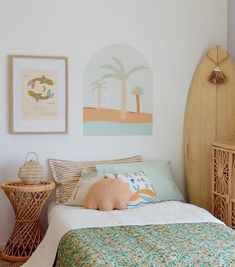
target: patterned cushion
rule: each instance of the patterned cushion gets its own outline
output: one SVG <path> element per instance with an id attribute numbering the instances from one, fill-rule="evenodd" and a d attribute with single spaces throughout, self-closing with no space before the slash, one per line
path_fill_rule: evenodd
<path id="1" fill-rule="evenodd" d="M 56 204 L 64 204 L 68 199 L 71 195 L 79 180 L 83 171 L 96 171 L 96 165 L 99 164 L 123 163 L 140 162 L 142 157 L 138 155 L 133 157 L 111 160 L 101 161 L 81 162 L 69 161 L 65 160 L 53 159 L 49 159 L 49 164 L 52 172 L 53 178 L 56 184 Z"/>
<path id="2" fill-rule="evenodd" d="M 150 161 L 145 161 L 133 163 L 125 164 L 102 164 L 96 166 L 97 171 L 101 173 L 129 173 L 133 172 L 144 171 L 148 177 L 151 184 L 152 184 L 160 199 L 160 201 L 167 201 L 171 200 L 184 201 L 184 198 L 177 186 L 175 182 L 171 173 L 170 166 L 170 162 L 167 160 L 154 160 Z"/>
<path id="3" fill-rule="evenodd" d="M 105 177 L 110 178 L 119 179 L 123 181 L 124 183 L 128 183 L 129 185 L 130 190 L 132 193 L 132 195 L 130 199 L 127 207 L 130 208 L 140 206 L 144 204 L 156 203 L 159 200 L 153 187 L 149 181 L 148 177 L 147 176 L 144 171 L 138 171 L 140 172 L 128 173 L 122 173 L 106 174 Z"/>
<path id="4" fill-rule="evenodd" d="M 82 175 L 76 186 L 73 191 L 72 195 L 69 198 L 64 204 L 66 205 L 77 206 L 82 206 L 84 205 L 84 201 L 90 188 L 97 182 L 103 178 L 103 175 L 100 175 L 96 172 L 85 172 L 87 173 L 83 174 Z"/>

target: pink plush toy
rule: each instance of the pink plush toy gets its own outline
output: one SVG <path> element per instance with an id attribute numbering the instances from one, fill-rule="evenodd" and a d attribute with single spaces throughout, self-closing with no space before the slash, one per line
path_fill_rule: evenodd
<path id="1" fill-rule="evenodd" d="M 109 211 L 115 209 L 125 209 L 127 205 L 132 194 L 132 193 L 129 188 L 129 184 L 125 183 L 119 179 L 102 179 L 94 184 L 89 190 L 87 195 L 85 199 L 84 206 L 85 208 L 90 209 L 105 211 Z"/>

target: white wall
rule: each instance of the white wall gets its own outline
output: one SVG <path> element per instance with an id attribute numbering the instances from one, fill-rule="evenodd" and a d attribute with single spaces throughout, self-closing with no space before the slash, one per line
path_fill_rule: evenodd
<path id="1" fill-rule="evenodd" d="M 229 0 L 228 17 L 228 50 L 230 54 L 233 59 L 234 63 L 235 61 L 235 0 Z"/>
<path id="2" fill-rule="evenodd" d="M 80 160 L 105 159 L 140 154 L 146 159 L 159 158 L 167 158 L 171 160 L 174 176 L 181 190 L 185 193 L 185 188 L 183 162 L 183 130 L 184 112 L 187 95 L 193 73 L 203 54 L 211 47 L 218 43 L 227 48 L 227 1 L 215 0 L 118 0 L 42 0 L 38 1 L 26 0 L 0 0 L 0 34 L 1 38 L 0 47 L 0 183 L 15 180 L 19 166 L 23 163 L 26 152 L 35 151 L 39 154 L 41 162 L 46 166 L 48 157 Z M 134 47 L 143 53 L 151 65 L 154 76 L 154 134 L 150 137 L 82 137 L 83 74 L 86 63 L 90 56 L 100 47 L 115 43 L 125 44 Z M 67 56 L 69 60 L 69 135 L 12 135 L 8 134 L 9 116 L 9 92 L 7 54 L 58 55 Z M 8 238 L 13 225 L 13 212 L 3 192 L 0 192 L 0 243 L 4 243 Z"/>

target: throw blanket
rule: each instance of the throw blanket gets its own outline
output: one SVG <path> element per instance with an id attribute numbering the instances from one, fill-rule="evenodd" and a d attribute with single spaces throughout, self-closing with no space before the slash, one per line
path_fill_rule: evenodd
<path id="1" fill-rule="evenodd" d="M 145 205 L 138 208 L 123 210 L 116 210 L 108 212 L 104 212 L 85 209 L 83 208 L 51 204 L 48 214 L 49 227 L 43 240 L 36 250 L 25 264 L 22 265 L 25 267 L 52 267 L 57 251 L 58 245 L 64 234 L 73 229 L 117 226 L 134 225 L 155 225 L 164 224 L 187 223 L 197 223 L 206 222 L 223 223 L 214 217 L 207 211 L 193 205 L 176 201 L 167 201 L 167 202 Z"/>
<path id="2" fill-rule="evenodd" d="M 56 266 L 60 267 L 97 266 L 116 266 L 120 267 L 137 266 L 182 266 L 180 267 L 189 266 L 214 266 L 235 266 L 235 231 L 223 225 L 215 223 L 192 223 L 190 224 L 172 224 L 162 225 L 132 226 L 101 227 L 99 228 L 88 228 L 72 230 L 65 234 L 61 240 L 59 246 Z"/>

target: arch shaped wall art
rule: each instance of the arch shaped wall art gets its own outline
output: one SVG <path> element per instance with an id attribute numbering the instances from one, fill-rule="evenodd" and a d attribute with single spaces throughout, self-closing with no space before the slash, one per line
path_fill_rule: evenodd
<path id="1" fill-rule="evenodd" d="M 110 135 L 152 135 L 153 111 L 153 75 L 149 63 L 141 53 L 135 49 L 124 45 L 111 45 L 99 49 L 89 60 L 86 67 L 84 77 L 84 96 L 83 119 L 83 131 L 85 136 Z"/>

